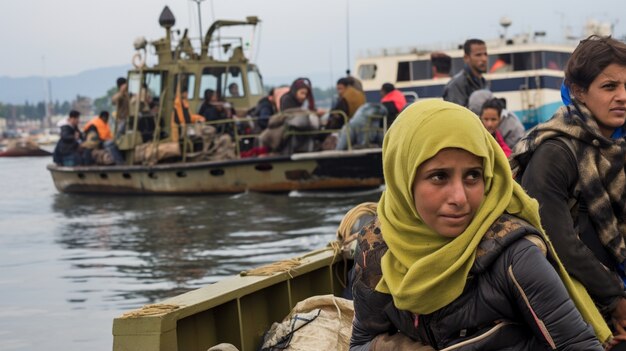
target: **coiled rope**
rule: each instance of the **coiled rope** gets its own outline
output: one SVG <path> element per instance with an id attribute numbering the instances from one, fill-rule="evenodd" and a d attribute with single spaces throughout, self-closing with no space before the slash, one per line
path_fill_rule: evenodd
<path id="1" fill-rule="evenodd" d="M 145 316 L 149 316 L 165 314 L 173 311 L 181 307 L 180 306 L 171 304 L 150 304 L 143 306 L 139 309 L 128 312 L 123 314 L 120 318 L 136 318 Z"/>

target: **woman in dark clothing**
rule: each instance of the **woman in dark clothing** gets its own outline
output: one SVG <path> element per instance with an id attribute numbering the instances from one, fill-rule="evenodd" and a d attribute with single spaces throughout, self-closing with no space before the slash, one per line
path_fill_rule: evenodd
<path id="1" fill-rule="evenodd" d="M 224 118 L 223 113 L 221 113 L 216 105 L 219 100 L 217 95 L 214 90 L 210 89 L 206 89 L 204 92 L 204 99 L 199 109 L 198 113 L 204 117 L 206 121 L 212 121 L 222 119 Z"/>
<path id="2" fill-rule="evenodd" d="M 432 99 L 414 103 L 401 113 L 389 130 L 383 145 L 383 168 L 386 186 L 378 205 L 377 220 L 359 235 L 353 291 L 355 311 L 350 350 L 378 350 L 425 349 L 424 344 L 439 350 L 602 350 L 601 340 L 608 342 L 611 334 L 587 292 L 569 278 L 541 229 L 537 202 L 530 198 L 514 181 L 506 158 L 495 140 L 469 110 L 452 103 Z"/>
<path id="3" fill-rule="evenodd" d="M 560 108 L 549 122 L 539 125 L 517 144 L 510 163 L 522 185 L 540 204 L 542 223 L 567 271 L 584 285 L 607 320 L 613 324 L 616 340 L 626 340 L 626 301 L 623 280 L 623 265 L 626 258 L 626 247 L 624 239 L 626 232 L 626 178 L 625 171 L 626 143 L 623 136 L 623 127 L 626 120 L 626 44 L 607 37 L 592 36 L 580 43 L 569 60 L 565 72 L 565 82 L 570 91 L 569 104 Z M 614 348 L 626 347 L 625 342 Z"/>
<path id="4" fill-rule="evenodd" d="M 316 111 L 312 88 L 311 84 L 308 78 L 297 78 L 292 84 L 289 91 L 281 97 L 280 102 L 280 110 L 283 111 L 293 108 L 301 108 L 306 99 L 308 103 L 307 109 L 311 111 Z"/>

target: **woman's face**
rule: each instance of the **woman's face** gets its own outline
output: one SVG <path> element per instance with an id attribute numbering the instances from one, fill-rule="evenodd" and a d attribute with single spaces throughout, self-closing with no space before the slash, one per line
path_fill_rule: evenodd
<path id="1" fill-rule="evenodd" d="M 296 91 L 296 99 L 301 103 L 305 101 L 307 97 L 308 93 L 308 89 L 306 88 L 301 88 Z"/>
<path id="2" fill-rule="evenodd" d="M 601 132 L 606 137 L 610 137 L 616 128 L 621 127 L 626 122 L 626 66 L 615 64 L 610 64 L 597 76 L 586 91 L 581 91 L 576 94 L 578 99 L 583 102 L 595 117 Z"/>
<path id="3" fill-rule="evenodd" d="M 493 108 L 485 108 L 482 112 L 480 119 L 485 127 L 489 133 L 494 134 L 500 123 L 500 116 L 497 109 Z"/>
<path id="4" fill-rule="evenodd" d="M 451 238 L 455 238 L 466 229 L 473 219 L 484 197 L 483 162 L 481 158 L 461 149 L 455 148 L 447 148 L 440 151 L 433 157 L 420 165 L 417 170 L 413 187 L 413 196 L 416 210 L 426 224 L 442 236 Z"/>

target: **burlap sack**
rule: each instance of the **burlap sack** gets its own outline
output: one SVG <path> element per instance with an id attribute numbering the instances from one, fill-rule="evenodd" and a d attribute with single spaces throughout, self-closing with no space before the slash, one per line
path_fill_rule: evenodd
<path id="1" fill-rule="evenodd" d="M 348 350 L 352 329 L 352 320 L 354 316 L 354 310 L 352 301 L 331 295 L 320 295 L 311 297 L 298 303 L 287 317 L 280 323 L 274 323 L 265 336 L 262 351 L 287 350 L 309 351 L 330 350 Z"/>
<path id="2" fill-rule="evenodd" d="M 154 164 L 161 160 L 172 157 L 177 157 L 181 155 L 180 147 L 178 142 L 170 142 L 155 144 L 151 142 L 138 145 L 135 149 L 133 163 L 150 164 Z"/>

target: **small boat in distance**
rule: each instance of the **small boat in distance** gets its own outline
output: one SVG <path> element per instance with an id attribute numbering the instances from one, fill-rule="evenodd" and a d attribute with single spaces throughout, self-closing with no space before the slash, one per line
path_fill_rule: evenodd
<path id="1" fill-rule="evenodd" d="M 27 139 L 21 138 L 23 139 L 13 139 L 8 141 L 6 149 L 0 152 L 0 157 L 33 157 L 50 156 L 53 154 L 48 151 L 41 149 L 37 143 L 33 140 Z"/>
<path id="2" fill-rule="evenodd" d="M 355 190 L 377 188 L 383 184 L 381 149 L 379 144 L 367 143 L 356 149 L 348 139 L 348 149 L 322 151 L 321 139 L 340 130 L 319 130 L 319 118 L 303 110 L 295 113 L 286 111 L 280 112 L 285 128 L 280 130 L 277 144 L 283 145 L 281 151 L 262 155 L 249 152 L 251 146 L 260 146 L 261 131 L 254 128 L 255 118 L 248 117 L 247 113 L 264 95 L 262 77 L 257 66 L 246 57 L 244 41 L 240 38 L 215 37 L 227 27 L 238 26 L 255 26 L 261 21 L 256 17 L 247 17 L 244 21 L 218 20 L 211 25 L 204 37 L 199 39 L 200 47 L 195 49 L 186 29 L 176 43 L 173 29 L 175 19 L 169 8 L 165 7 L 158 21 L 165 30 L 165 37 L 151 42 L 158 60 L 154 66 L 146 66 L 147 41 L 143 39 L 134 41 L 137 52 L 133 58 L 134 69 L 128 72 L 128 90 L 131 98 L 126 132 L 115 140 L 127 163 L 123 165 L 102 165 L 65 167 L 54 164 L 47 165 L 56 187 L 61 192 L 74 193 L 161 194 L 193 194 L 238 193 L 247 191 L 270 192 L 288 192 L 294 190 Z M 175 101 L 184 90 L 188 93 L 189 113 L 193 114 L 200 107 L 206 88 L 218 93 L 233 107 L 237 117 L 216 121 L 196 123 L 180 123 L 177 116 L 187 114 L 176 110 Z M 209 152 L 222 145 L 224 130 L 230 130 L 227 144 L 233 152 L 227 152 L 228 157 L 213 157 Z M 384 134 L 386 124 L 384 116 L 372 116 L 381 127 L 368 132 Z M 221 131 L 209 141 L 205 137 L 207 129 Z M 228 88 L 236 84 L 239 92 L 235 95 Z M 152 96 L 148 105 L 145 101 L 144 96 Z"/>

